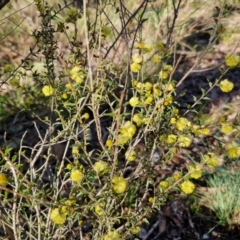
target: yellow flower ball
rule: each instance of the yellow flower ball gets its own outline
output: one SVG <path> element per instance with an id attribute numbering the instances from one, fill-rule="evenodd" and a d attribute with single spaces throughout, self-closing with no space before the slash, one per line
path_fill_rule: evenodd
<path id="1" fill-rule="evenodd" d="M 132 82 L 132 86 L 135 87 L 137 86 L 138 82 L 137 80 L 133 79 Z"/>
<path id="2" fill-rule="evenodd" d="M 138 82 L 136 86 L 136 90 L 140 93 L 142 93 L 142 92 L 144 88 L 144 84 L 140 82 Z"/>
<path id="3" fill-rule="evenodd" d="M 153 86 L 153 92 L 154 96 L 157 96 L 158 97 L 162 95 L 162 93 L 161 88 L 159 83 L 155 83 Z"/>
<path id="4" fill-rule="evenodd" d="M 137 63 L 133 62 L 130 67 L 132 72 L 136 73 L 140 71 L 141 67 L 141 65 Z"/>
<path id="5" fill-rule="evenodd" d="M 156 55 L 153 55 L 152 60 L 153 63 L 160 63 L 161 59 L 162 60 L 161 56 L 158 55 L 158 54 L 154 54 Z"/>
<path id="6" fill-rule="evenodd" d="M 76 200 L 75 197 L 71 196 L 70 195 L 69 199 L 64 202 L 65 205 L 70 207 L 76 204 Z"/>
<path id="7" fill-rule="evenodd" d="M 132 150 L 128 150 L 127 152 L 126 150 L 125 157 L 128 162 L 134 161 L 135 160 L 137 155 L 136 152 L 137 151 Z"/>
<path id="8" fill-rule="evenodd" d="M 132 138 L 130 138 L 125 134 L 119 134 L 118 137 L 118 141 L 119 145 L 122 145 L 120 146 L 127 144 L 125 143 L 129 143 L 127 142 Z"/>
<path id="9" fill-rule="evenodd" d="M 208 164 L 208 167 L 212 168 L 217 166 L 219 165 L 219 161 L 218 158 L 214 153 L 210 152 L 204 155 L 203 154 L 204 161 L 205 159 L 207 166 Z"/>
<path id="10" fill-rule="evenodd" d="M 170 120 L 171 125 L 172 124 L 176 124 L 177 123 L 177 119 L 174 117 L 173 116 Z"/>
<path id="11" fill-rule="evenodd" d="M 176 127 L 179 131 L 183 131 L 187 128 L 191 127 L 191 122 L 186 119 L 187 118 L 181 117 L 176 121 Z"/>
<path id="12" fill-rule="evenodd" d="M 168 71 L 160 71 L 159 76 L 161 79 L 167 79 L 169 76 L 170 75 Z"/>
<path id="13" fill-rule="evenodd" d="M 148 124 L 149 121 L 149 117 L 144 117 L 142 121 L 143 121 L 143 124 Z"/>
<path id="14" fill-rule="evenodd" d="M 228 54 L 227 56 L 226 54 L 225 61 L 225 62 L 228 67 L 236 67 L 240 62 L 240 57 L 238 55 L 234 54 Z"/>
<path id="15" fill-rule="evenodd" d="M 173 83 L 169 83 L 165 85 L 166 92 L 167 90 L 169 92 L 174 90 L 174 84 Z"/>
<path id="16" fill-rule="evenodd" d="M 128 137 L 130 139 L 133 137 L 136 132 L 137 129 L 135 125 L 129 121 L 126 121 L 124 125 L 120 128 L 120 133 L 124 136 Z"/>
<path id="17" fill-rule="evenodd" d="M 66 169 L 71 170 L 73 168 L 72 164 L 67 164 Z"/>
<path id="18" fill-rule="evenodd" d="M 227 153 L 229 158 L 232 159 L 237 158 L 238 154 L 237 153 L 237 148 L 233 147 L 228 149 L 227 148 Z"/>
<path id="19" fill-rule="evenodd" d="M 168 181 L 161 181 L 159 184 L 159 188 L 163 190 L 166 190 L 169 186 L 169 185 Z"/>
<path id="20" fill-rule="evenodd" d="M 153 46 L 150 44 L 144 44 L 143 50 L 148 53 L 152 51 L 153 50 Z"/>
<path id="21" fill-rule="evenodd" d="M 177 140 L 177 136 L 173 134 L 169 134 L 167 137 L 166 141 L 168 144 L 172 144 L 176 142 Z"/>
<path id="22" fill-rule="evenodd" d="M 103 240 L 124 240 L 120 237 L 122 236 L 116 231 L 112 231 L 108 232 L 108 233 L 104 235 Z"/>
<path id="23" fill-rule="evenodd" d="M 142 56 L 140 54 L 136 53 L 132 55 L 132 60 L 133 62 L 138 64 L 142 63 Z"/>
<path id="24" fill-rule="evenodd" d="M 79 149 L 78 146 L 74 145 L 72 148 L 72 153 L 73 155 L 77 155 L 79 153 Z"/>
<path id="25" fill-rule="evenodd" d="M 141 126 L 142 122 L 141 115 L 139 114 L 134 114 L 133 117 L 133 122 L 137 124 L 135 125 L 139 126 L 137 127 Z"/>
<path id="26" fill-rule="evenodd" d="M 75 68 L 74 66 L 70 72 L 71 79 L 77 82 L 78 83 L 82 83 L 84 80 L 84 73 L 82 68 L 78 66 L 75 66 Z"/>
<path id="27" fill-rule="evenodd" d="M 175 172 L 173 175 L 173 179 L 176 181 L 178 181 L 182 176 L 183 175 L 179 172 Z"/>
<path id="28" fill-rule="evenodd" d="M 191 172 L 190 177 L 190 178 L 199 179 L 202 175 L 202 171 L 199 167 L 189 166 L 189 172 Z"/>
<path id="29" fill-rule="evenodd" d="M 173 102 L 173 97 L 171 96 L 169 96 L 165 98 L 164 101 L 164 105 L 167 106 L 172 104 Z"/>
<path id="30" fill-rule="evenodd" d="M 109 147 L 109 148 L 113 146 L 113 141 L 110 139 L 109 138 L 106 142 L 106 146 Z"/>
<path id="31" fill-rule="evenodd" d="M 162 69 L 159 73 L 159 77 L 162 79 L 166 79 L 169 78 L 170 75 L 173 70 L 173 67 L 170 65 L 165 65 L 163 69 L 163 71 Z"/>
<path id="32" fill-rule="evenodd" d="M 233 130 L 233 126 L 231 124 L 227 123 L 223 123 L 221 126 L 221 129 L 220 129 L 222 133 L 227 134 L 231 133 Z"/>
<path id="33" fill-rule="evenodd" d="M 193 191 L 195 190 L 195 185 L 190 181 L 184 181 L 180 186 L 182 191 L 186 194 L 190 194 L 194 192 Z"/>
<path id="34" fill-rule="evenodd" d="M 97 162 L 93 165 L 93 167 L 94 171 L 99 175 L 101 176 L 109 172 L 109 167 L 108 163 L 101 160 Z"/>
<path id="35" fill-rule="evenodd" d="M 43 94 L 47 97 L 50 96 L 52 96 L 54 92 L 54 88 L 53 87 L 49 85 L 45 85 L 42 89 Z"/>
<path id="36" fill-rule="evenodd" d="M 132 227 L 131 232 L 133 234 L 137 234 L 141 231 L 140 227 L 137 226 L 133 228 Z"/>
<path id="37" fill-rule="evenodd" d="M 5 187 L 7 184 L 8 180 L 6 174 L 2 173 L 0 173 L 0 186 L 1 186 Z"/>
<path id="38" fill-rule="evenodd" d="M 52 210 L 50 215 L 50 219 L 51 219 L 53 223 L 60 225 L 64 224 L 66 221 L 66 215 L 64 215 L 64 214 L 60 212 L 59 208 L 56 208 Z"/>
<path id="39" fill-rule="evenodd" d="M 148 82 L 147 81 L 144 85 L 145 90 L 147 91 L 151 91 L 153 87 L 152 83 Z"/>
<path id="40" fill-rule="evenodd" d="M 196 136 L 203 135 L 209 135 L 210 131 L 208 128 L 200 128 L 202 129 L 197 129 L 193 131 Z"/>
<path id="41" fill-rule="evenodd" d="M 69 96 L 65 93 L 64 92 L 61 96 L 62 99 L 66 100 L 68 97 Z"/>
<path id="42" fill-rule="evenodd" d="M 139 98 L 137 97 L 133 97 L 129 100 L 129 104 L 133 107 L 137 106 L 139 103 Z"/>
<path id="43" fill-rule="evenodd" d="M 227 79 L 222 80 L 219 85 L 219 86 L 223 93 L 224 92 L 228 92 L 232 91 L 233 87 L 234 89 L 234 84 Z"/>
<path id="44" fill-rule="evenodd" d="M 127 180 L 120 176 L 117 176 L 113 177 L 113 178 L 111 182 L 111 186 L 114 192 L 118 194 L 124 193 L 126 191 L 127 185 Z"/>
<path id="45" fill-rule="evenodd" d="M 149 203 L 153 204 L 155 200 L 153 197 L 150 197 L 148 200 Z"/>
<path id="46" fill-rule="evenodd" d="M 65 87 L 67 90 L 71 90 L 72 88 L 72 84 L 69 83 L 65 85 Z"/>
<path id="47" fill-rule="evenodd" d="M 148 96 L 144 102 L 144 103 L 148 105 L 152 103 L 154 101 L 154 97 L 151 95 L 149 96 Z"/>
<path id="48" fill-rule="evenodd" d="M 76 182 L 81 182 L 83 180 L 84 176 L 84 175 L 80 170 L 74 169 L 76 170 L 72 170 L 70 177 L 72 181 L 78 183 Z"/>
<path id="49" fill-rule="evenodd" d="M 191 138 L 190 138 L 187 136 L 179 136 L 178 141 L 177 141 L 179 146 L 182 147 L 189 147 L 191 144 Z"/>
<path id="50" fill-rule="evenodd" d="M 90 117 L 89 113 L 85 113 L 82 115 L 82 119 L 89 119 Z"/>
<path id="51" fill-rule="evenodd" d="M 105 213 L 103 209 L 100 205 L 96 205 L 94 209 L 95 213 L 99 216 L 102 217 L 100 216 L 104 216 Z"/>

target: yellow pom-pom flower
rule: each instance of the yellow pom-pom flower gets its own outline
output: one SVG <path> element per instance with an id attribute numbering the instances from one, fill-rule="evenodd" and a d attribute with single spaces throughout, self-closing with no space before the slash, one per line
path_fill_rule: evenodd
<path id="1" fill-rule="evenodd" d="M 153 93 L 155 97 L 158 97 L 162 95 L 162 93 L 161 88 L 159 83 L 155 83 L 153 86 Z"/>
<path id="2" fill-rule="evenodd" d="M 135 125 L 129 121 L 125 121 L 127 122 L 120 128 L 120 133 L 125 136 L 129 138 L 130 140 L 133 137 L 136 132 L 136 130 L 137 130 Z"/>
<path id="3" fill-rule="evenodd" d="M 132 55 L 132 60 L 134 63 L 138 63 L 138 64 L 142 63 L 142 56 L 140 54 L 136 53 Z"/>
<path id="4" fill-rule="evenodd" d="M 152 60 L 153 63 L 160 63 L 161 59 L 162 59 L 161 56 L 158 55 L 158 54 L 154 54 L 156 55 L 153 55 Z"/>
<path id="5" fill-rule="evenodd" d="M 187 128 L 191 127 L 191 122 L 186 119 L 187 118 L 181 117 L 176 121 L 176 127 L 179 131 L 183 131 Z"/>
<path id="6" fill-rule="evenodd" d="M 65 85 L 65 87 L 67 90 L 71 90 L 72 88 L 72 84 L 69 83 Z"/>
<path id="7" fill-rule="evenodd" d="M 110 139 L 109 138 L 106 142 L 106 146 L 109 147 L 109 148 L 113 146 L 113 141 Z"/>
<path id="8" fill-rule="evenodd" d="M 227 144 L 224 148 L 226 149 L 228 157 L 231 159 L 237 158 L 240 157 L 240 147 L 234 142 L 232 143 Z"/>
<path id="9" fill-rule="evenodd" d="M 161 181 L 159 184 L 159 188 L 163 190 L 166 190 L 169 186 L 169 182 L 167 181 Z"/>
<path id="10" fill-rule="evenodd" d="M 127 152 L 126 150 L 125 157 L 128 162 L 134 161 L 135 160 L 137 155 L 136 152 L 137 151 L 132 150 L 128 150 Z"/>
<path id="11" fill-rule="evenodd" d="M 96 205 L 94 209 L 94 210 L 97 215 L 101 217 L 101 216 L 105 216 L 103 215 L 105 214 L 103 209 L 100 205 Z"/>
<path id="12" fill-rule="evenodd" d="M 132 72 L 137 73 L 139 72 L 141 68 L 141 64 L 134 62 L 133 62 L 130 67 Z"/>
<path id="13" fill-rule="evenodd" d="M 68 97 L 69 96 L 65 93 L 64 92 L 61 96 L 62 99 L 66 100 Z"/>
<path id="14" fill-rule="evenodd" d="M 173 103 L 173 97 L 171 96 L 169 96 L 165 98 L 164 101 L 164 105 L 167 106 Z"/>
<path id="15" fill-rule="evenodd" d="M 182 191 L 186 194 L 190 194 L 194 192 L 193 191 L 195 190 L 195 185 L 190 181 L 184 181 L 180 186 Z"/>
<path id="16" fill-rule="evenodd" d="M 129 100 L 129 104 L 133 107 L 137 106 L 139 103 L 139 98 L 137 97 L 133 97 Z"/>
<path id="17" fill-rule="evenodd" d="M 68 163 L 66 167 L 66 169 L 71 170 L 73 168 L 72 164 Z"/>
<path id="18" fill-rule="evenodd" d="M 234 89 L 234 84 L 227 79 L 225 79 L 221 81 L 219 85 L 220 88 L 222 92 L 228 92 L 232 91 L 233 87 Z"/>
<path id="19" fill-rule="evenodd" d="M 217 156 L 213 153 L 211 152 L 209 152 L 203 156 L 204 160 L 205 160 L 208 167 L 213 168 L 219 165 L 219 161 Z"/>
<path id="20" fill-rule="evenodd" d="M 54 92 L 54 88 L 53 87 L 49 85 L 45 85 L 42 89 L 43 94 L 47 97 L 50 96 L 52 96 Z"/>
<path id="21" fill-rule="evenodd" d="M 89 119 L 90 117 L 89 113 L 85 113 L 82 115 L 82 119 Z"/>
<path id="22" fill-rule="evenodd" d="M 64 224 L 66 221 L 66 215 L 64 215 L 64 214 L 60 212 L 59 208 L 56 208 L 52 210 L 50 215 L 50 219 L 51 219 L 53 223 L 60 225 Z"/>
<path id="23" fill-rule="evenodd" d="M 127 183 L 126 179 L 122 178 L 124 177 L 119 176 L 115 176 L 115 178 L 114 176 L 111 182 L 111 186 L 114 192 L 118 194 L 124 193 L 125 192 L 127 187 Z"/>
<path id="24" fill-rule="evenodd" d="M 71 79 L 78 83 L 82 83 L 84 80 L 84 74 L 83 70 L 80 66 L 76 66 L 72 68 L 70 72 Z"/>
<path id="25" fill-rule="evenodd" d="M 191 172 L 190 177 L 190 178 L 199 179 L 202 175 L 202 171 L 199 167 L 189 166 L 189 172 Z"/>
<path id="26" fill-rule="evenodd" d="M 108 233 L 104 235 L 103 240 L 123 240 L 120 234 L 116 231 L 112 231 L 108 232 Z"/>
<path id="27" fill-rule="evenodd" d="M 6 174 L 2 173 L 0 173 L 0 186 L 1 186 L 5 187 L 7 184 L 8 180 Z"/>
<path id="28" fill-rule="evenodd" d="M 227 56 L 226 54 L 225 61 L 225 62 L 228 67 L 236 67 L 240 62 L 240 57 L 238 55 L 234 54 L 228 54 Z"/>
<path id="29" fill-rule="evenodd" d="M 82 181 L 82 180 L 84 177 L 84 175 L 80 170 L 76 169 L 74 170 L 72 170 L 70 177 L 72 181 L 77 183 Z"/>
<path id="30" fill-rule="evenodd" d="M 144 102 L 146 105 L 147 105 L 151 104 L 154 100 L 154 98 L 151 94 L 150 96 L 148 96 Z"/>
<path id="31" fill-rule="evenodd" d="M 72 153 L 73 155 L 77 155 L 79 153 L 79 149 L 77 145 L 74 145 L 72 148 Z"/>
<path id="32" fill-rule="evenodd" d="M 101 176 L 109 172 L 109 167 L 108 163 L 101 160 L 97 162 L 93 165 L 93 167 L 94 171 L 99 175 Z"/>
<path id="33" fill-rule="evenodd" d="M 150 197 L 148 200 L 149 203 L 153 204 L 155 201 L 154 197 Z"/>
<path id="34" fill-rule="evenodd" d="M 165 65 L 163 69 L 163 71 L 162 69 L 159 73 L 159 77 L 162 79 L 167 79 L 170 75 L 173 70 L 173 67 L 170 65 Z"/>
<path id="35" fill-rule="evenodd" d="M 173 134 L 169 134 L 167 137 L 166 141 L 168 144 L 172 144 L 176 142 L 177 140 L 177 136 Z"/>
<path id="36" fill-rule="evenodd" d="M 152 83 L 148 82 L 147 81 L 144 85 L 145 90 L 147 91 L 151 91 L 153 87 Z"/>
<path id="37" fill-rule="evenodd" d="M 140 114 L 134 114 L 133 118 L 133 122 L 137 124 L 135 125 L 139 126 L 137 127 L 141 126 L 142 122 L 142 119 Z"/>
<path id="38" fill-rule="evenodd" d="M 191 144 L 191 138 L 190 138 L 187 136 L 179 136 L 178 141 L 177 141 L 179 146 L 182 147 L 189 147 Z"/>
<path id="39" fill-rule="evenodd" d="M 140 82 L 138 82 L 136 86 L 136 90 L 140 93 L 142 93 L 142 92 L 144 88 L 144 84 Z"/>
<path id="40" fill-rule="evenodd" d="M 137 226 L 133 228 L 132 227 L 131 232 L 133 234 L 137 234 L 141 231 L 140 227 Z"/>
<path id="41" fill-rule="evenodd" d="M 220 129 L 222 133 L 227 134 L 231 133 L 233 130 L 233 126 L 231 124 L 227 123 L 223 123 L 221 126 L 221 129 Z"/>

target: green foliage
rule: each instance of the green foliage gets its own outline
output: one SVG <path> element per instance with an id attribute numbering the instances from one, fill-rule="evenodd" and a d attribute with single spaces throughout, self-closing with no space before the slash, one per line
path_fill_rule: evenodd
<path id="1" fill-rule="evenodd" d="M 232 172 L 227 169 L 218 169 L 218 171 L 211 176 L 206 179 L 207 183 L 207 188 L 205 193 L 203 192 L 199 202 L 210 209 L 215 213 L 219 220 L 219 224 L 226 225 L 239 225 L 239 216 L 240 210 L 239 197 L 240 191 L 239 193 L 239 188 L 240 174 L 235 170 L 237 172 Z"/>

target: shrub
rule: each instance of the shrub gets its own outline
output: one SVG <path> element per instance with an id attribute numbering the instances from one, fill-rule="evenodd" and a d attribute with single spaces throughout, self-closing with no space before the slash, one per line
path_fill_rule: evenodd
<path id="1" fill-rule="evenodd" d="M 218 125 L 214 122 L 192 122 L 179 113 L 176 90 L 216 42 L 224 7 L 220 5 L 209 42 L 197 61 L 179 81 L 172 78 L 180 62 L 171 60 L 174 50 L 177 19 L 182 6 L 180 1 L 157 5 L 156 16 L 159 15 L 167 21 L 167 27 L 162 23 L 165 33 L 163 39 L 158 39 L 148 42 L 142 37 L 147 19 L 154 20 L 148 15 L 154 4 L 149 1 L 126 5 L 112 1 L 102 2 L 92 6 L 83 1 L 82 8 L 77 9 L 66 3 L 62 6 L 52 7 L 39 0 L 35 0 L 35 4 L 42 25 L 34 31 L 35 45 L 30 48 L 30 53 L 16 69 L 10 71 L 6 81 L 19 88 L 19 95 L 17 108 L 31 116 L 31 128 L 18 139 L 18 144 L 13 146 L 6 141 L 1 151 L 0 172 L 1 205 L 5 209 L 1 214 L 6 217 L 2 224 L 12 233 L 16 239 L 73 237 L 80 232 L 80 238 L 99 239 L 132 239 L 139 234 L 144 224 L 148 224 L 152 216 L 169 200 L 169 196 L 177 197 L 182 194 L 191 195 L 197 187 L 194 179 L 201 178 L 219 164 L 217 155 L 221 150 L 212 148 L 196 157 L 189 155 L 190 162 L 168 176 L 159 176 L 165 165 L 174 163 L 174 158 L 190 149 L 196 139 L 202 141 L 206 135 L 214 134 L 220 139 L 219 144 L 223 145 L 225 134 L 234 134 L 233 138 L 238 138 L 238 126 L 225 121 Z M 238 65 L 238 57 L 230 55 L 226 57 L 227 68 L 216 82 L 209 84 L 209 88 L 185 113 L 192 111 L 193 107 L 206 97 L 207 93 L 217 86 L 224 92 L 232 91 L 234 84 L 230 81 L 222 78 L 229 69 Z M 231 147 L 224 146 L 229 158 L 239 157 L 237 144 Z M 32 80 L 31 84 L 22 84 L 16 80 L 17 76 L 24 77 Z M 41 62 L 42 69 L 38 72 L 33 65 L 33 60 Z M 0 113 L 6 119 L 12 115 L 7 109 Z M 8 97 L 18 91 L 8 91 Z M 66 49 L 60 47 L 63 42 L 67 45 Z M 150 72 L 151 67 L 158 70 L 154 73 Z"/>

